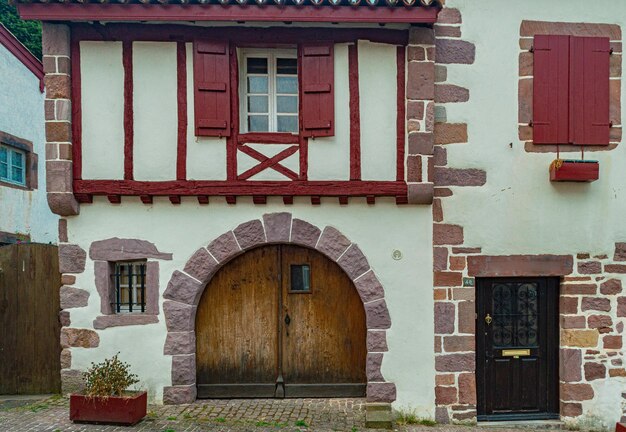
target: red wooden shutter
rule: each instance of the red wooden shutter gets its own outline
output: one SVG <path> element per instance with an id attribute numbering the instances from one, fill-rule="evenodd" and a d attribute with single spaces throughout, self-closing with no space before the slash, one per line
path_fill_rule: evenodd
<path id="1" fill-rule="evenodd" d="M 568 106 L 569 100 L 569 36 L 536 35 L 534 39 L 533 49 L 534 53 L 533 104 L 533 143 L 538 144 L 564 144 L 569 142 L 568 118 L 569 114 Z"/>
<path id="2" fill-rule="evenodd" d="M 310 43 L 302 44 L 299 48 L 301 80 L 301 113 L 302 123 L 301 128 L 304 136 L 334 136 L 334 72 L 333 43 L 323 43 Z"/>
<path id="3" fill-rule="evenodd" d="M 570 125 L 569 130 L 570 142 L 581 145 L 609 145 L 610 118 L 609 109 L 610 46 L 609 38 L 596 37 L 570 37 Z"/>
<path id="4" fill-rule="evenodd" d="M 196 41 L 194 45 L 194 94 L 195 126 L 196 136 L 230 136 L 231 122 L 230 95 L 229 46 L 227 42 L 213 41 Z"/>

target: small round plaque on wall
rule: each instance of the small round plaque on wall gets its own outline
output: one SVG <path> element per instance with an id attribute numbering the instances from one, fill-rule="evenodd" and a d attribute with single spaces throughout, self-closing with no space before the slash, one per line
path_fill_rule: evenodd
<path id="1" fill-rule="evenodd" d="M 403 256 L 401 251 L 396 249 L 392 252 L 392 256 L 394 260 L 401 260 Z"/>

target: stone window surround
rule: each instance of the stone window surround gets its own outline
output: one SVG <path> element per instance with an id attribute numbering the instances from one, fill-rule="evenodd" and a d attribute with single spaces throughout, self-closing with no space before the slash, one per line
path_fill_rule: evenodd
<path id="1" fill-rule="evenodd" d="M 536 145 L 532 142 L 533 132 L 530 124 L 532 120 L 533 90 L 533 55 L 531 51 L 534 35 L 560 35 L 606 37 L 610 40 L 612 52 L 610 66 L 610 120 L 612 124 L 610 131 L 610 144 L 602 146 L 594 145 L 584 147 L 584 152 L 595 151 L 606 151 L 614 149 L 622 140 L 621 111 L 622 52 L 621 33 L 620 25 L 612 24 L 580 23 L 548 22 L 524 20 L 521 24 L 519 44 L 520 50 L 519 59 L 518 118 L 519 140 L 524 142 L 524 147 L 527 152 L 556 152 L 558 145 Z M 569 152 L 580 153 L 582 147 L 578 145 L 564 144 L 558 146 L 559 152 Z"/>
<path id="2" fill-rule="evenodd" d="M 159 306 L 159 261 L 149 260 L 151 258 L 171 260 L 173 255 L 159 252 L 153 244 L 143 240 L 112 238 L 91 243 L 89 254 L 94 263 L 95 284 L 101 300 L 100 305 L 101 316 L 96 317 L 93 323 L 95 329 L 105 329 L 109 327 L 152 324 L 158 322 Z M 145 312 L 124 313 L 116 314 L 113 307 L 115 288 L 112 276 L 115 270 L 115 263 L 125 261 L 138 261 L 146 259 L 146 301 Z"/>
<path id="3" fill-rule="evenodd" d="M 268 244 L 294 244 L 317 250 L 338 264 L 352 280 L 364 305 L 367 331 L 367 356 L 366 365 L 367 387 L 367 402 L 390 403 L 396 399 L 395 383 L 387 382 L 380 371 L 384 355 L 388 350 L 386 332 L 391 326 L 391 320 L 384 297 L 384 289 L 360 248 L 331 226 L 321 229 L 303 220 L 293 218 L 291 212 L 265 214 L 262 218 L 243 223 L 218 237 L 205 247 L 196 251 L 187 262 L 182 271 L 175 270 L 163 295 L 164 299 L 163 306 L 167 329 L 167 334 L 163 354 L 172 356 L 171 385 L 163 389 L 163 403 L 168 404 L 192 403 L 196 398 L 195 315 L 202 292 L 214 274 L 235 257 L 253 248 Z"/>
<path id="4" fill-rule="evenodd" d="M 25 172 L 25 185 L 20 185 L 8 182 L 0 181 L 0 185 L 17 189 L 32 191 L 38 189 L 38 175 L 37 171 L 38 165 L 38 155 L 33 150 L 33 142 L 15 136 L 2 131 L 0 131 L 0 144 L 25 152 L 25 164 L 24 168 Z"/>

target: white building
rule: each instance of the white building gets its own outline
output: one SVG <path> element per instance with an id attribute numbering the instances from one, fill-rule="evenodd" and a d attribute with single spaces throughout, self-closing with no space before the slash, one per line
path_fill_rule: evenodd
<path id="1" fill-rule="evenodd" d="M 42 243 L 56 243 L 58 238 L 58 216 L 52 213 L 48 206 L 46 196 L 45 157 L 45 139 L 43 82 L 44 72 L 41 62 L 32 55 L 5 27 L 0 24 L 0 115 L 0 245 L 26 241 Z"/>
<path id="2" fill-rule="evenodd" d="M 623 350 L 626 299 L 621 288 L 626 258 L 624 151 L 622 147 L 622 35 L 626 6 L 610 0 L 529 1 L 361 2 L 225 2 L 173 4 L 23 2 L 17 5 L 24 18 L 44 19 L 45 60 L 56 67 L 46 77 L 48 103 L 73 105 L 71 123 L 59 111 L 47 121 L 50 206 L 61 219 L 61 265 L 66 285 L 60 294 L 75 301 L 64 313 L 62 376 L 68 390 L 91 362 L 119 352 L 134 366 L 153 400 L 169 403 L 191 402 L 197 397 L 285 397 L 359 395 L 444 422 L 549 419 L 609 425 L 624 416 L 625 368 Z"/>

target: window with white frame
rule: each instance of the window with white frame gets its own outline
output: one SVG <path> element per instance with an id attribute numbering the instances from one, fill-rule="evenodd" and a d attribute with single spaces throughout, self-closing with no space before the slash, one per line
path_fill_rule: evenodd
<path id="1" fill-rule="evenodd" d="M 113 304 L 113 309 L 114 313 L 122 313 L 145 312 L 146 306 L 146 261 L 136 261 L 134 262 L 116 262 L 113 276 L 115 289 L 115 298 Z"/>
<path id="2" fill-rule="evenodd" d="M 293 49 L 241 49 L 240 54 L 240 92 L 241 132 L 269 132 L 298 133 L 298 70 L 297 51 Z"/>
<path id="3" fill-rule="evenodd" d="M 0 145 L 0 181 L 6 182 L 22 186 L 26 186 L 26 152 L 4 145 Z"/>

